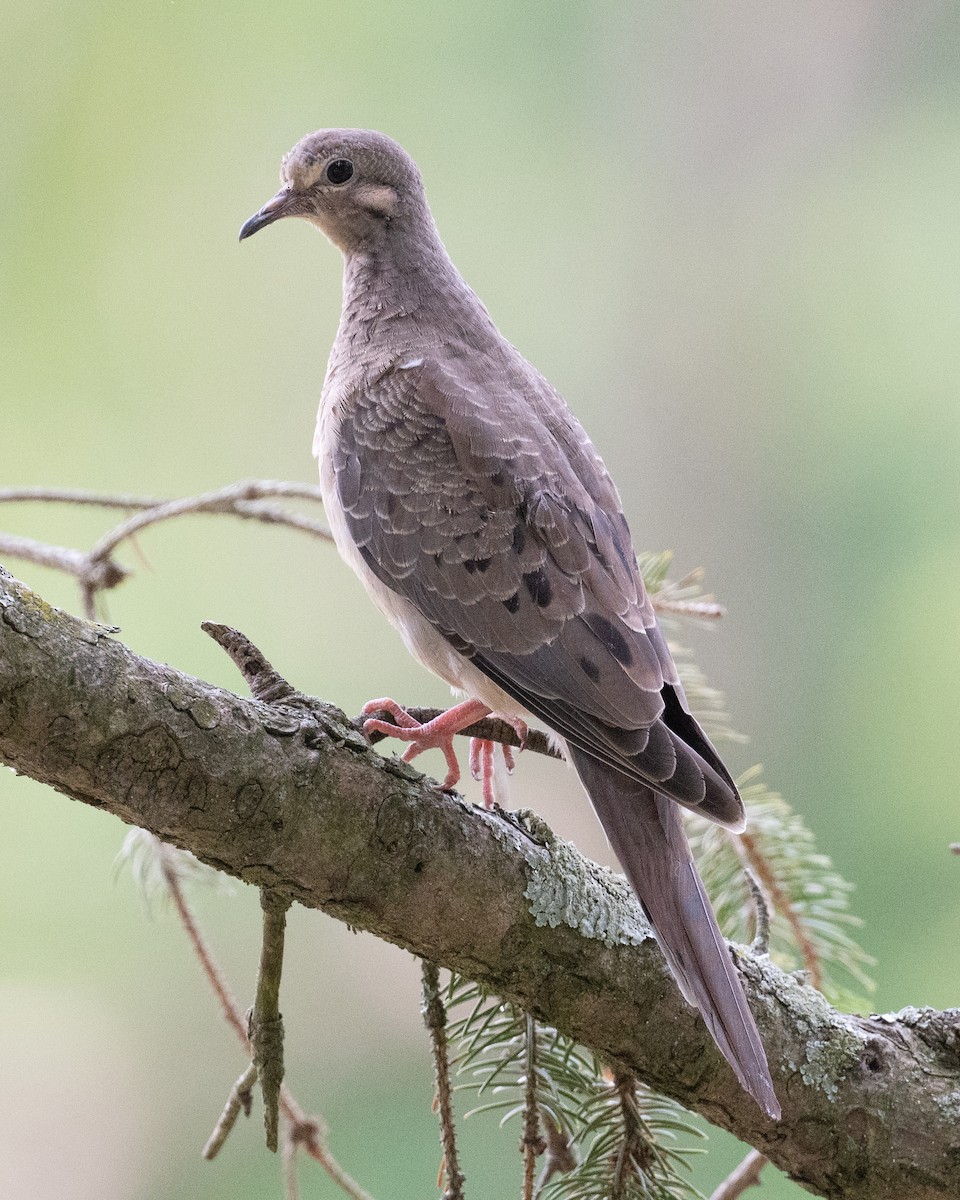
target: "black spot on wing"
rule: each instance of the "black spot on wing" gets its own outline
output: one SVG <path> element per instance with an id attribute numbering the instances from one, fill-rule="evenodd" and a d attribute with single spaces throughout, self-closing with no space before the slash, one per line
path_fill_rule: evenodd
<path id="1" fill-rule="evenodd" d="M 616 531 L 614 535 L 613 542 L 621 561 L 628 572 L 637 570 L 636 558 L 632 548 L 632 542 L 628 524 L 625 516 L 622 512 L 616 515 Z"/>
<path id="2" fill-rule="evenodd" d="M 520 605 L 520 598 L 519 593 L 514 593 L 513 595 L 503 600 L 502 602 L 507 611 L 513 614 L 518 612 Z"/>
<path id="3" fill-rule="evenodd" d="M 592 682 L 597 683 L 600 678 L 600 670 L 597 664 L 585 656 L 579 657 L 579 664 L 584 673 Z"/>
<path id="4" fill-rule="evenodd" d="M 552 602 L 552 587 L 549 579 L 543 569 L 539 568 L 522 576 L 523 582 L 531 598 L 538 607 L 545 608 Z"/>
<path id="5" fill-rule="evenodd" d="M 601 614 L 592 613 L 584 615 L 584 619 L 592 631 L 622 666 L 630 666 L 633 660 L 633 654 L 629 645 L 623 635 L 610 620 Z"/>

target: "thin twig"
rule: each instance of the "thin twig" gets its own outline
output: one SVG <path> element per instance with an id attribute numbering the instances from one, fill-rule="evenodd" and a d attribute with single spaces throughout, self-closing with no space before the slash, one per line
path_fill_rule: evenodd
<path id="1" fill-rule="evenodd" d="M 97 594 L 117 586 L 131 572 L 113 560 L 113 554 L 124 541 L 133 539 L 138 531 L 156 523 L 189 514 L 226 514 L 273 524 L 281 524 L 330 542 L 331 534 L 325 526 L 301 514 L 262 501 L 270 497 L 323 501 L 320 489 L 316 486 L 286 481 L 254 480 L 241 482 L 196 496 L 170 500 L 126 494 L 110 494 L 78 489 L 42 488 L 0 488 L 0 502 L 43 502 L 95 506 L 136 512 L 98 540 L 89 552 L 43 543 L 30 538 L 0 533 L 0 554 L 62 571 L 76 578 L 80 588 L 84 612 L 88 619 L 95 619 Z"/>
<path id="2" fill-rule="evenodd" d="M 42 487 L 0 488 L 0 503 L 47 502 L 132 510 L 150 508 L 166 502 L 162 499 L 129 494 L 101 493 L 86 489 L 48 488 Z"/>
<path id="3" fill-rule="evenodd" d="M 162 861 L 164 877 L 178 914 L 204 973 L 219 1001 L 224 1018 L 236 1034 L 248 1053 L 251 1049 L 245 1019 L 210 952 L 184 895 L 171 852 L 158 840 L 161 853 L 167 855 Z M 292 1141 L 316 1161 L 352 1200 L 374 1200 L 343 1168 L 326 1147 L 324 1135 L 324 1124 L 319 1117 L 306 1115 L 285 1084 L 280 1089 L 280 1109 L 290 1126 L 289 1134 Z"/>
<path id="4" fill-rule="evenodd" d="M 319 488 L 290 483 L 269 481 L 242 481 L 223 488 L 193 496 L 172 500 L 142 511 L 122 522 L 98 541 L 90 551 L 90 558 L 96 562 L 109 557 L 122 542 L 140 530 L 154 524 L 188 514 L 227 512 L 240 516 L 275 522 L 290 523 L 291 514 L 274 506 L 253 505 L 249 503 L 267 496 L 282 496 L 320 500 Z M 332 537 L 326 528 L 298 517 L 297 528 L 307 528 L 330 541 Z"/>
<path id="5" fill-rule="evenodd" d="M 459 1166 L 454 1116 L 446 1031 L 447 1017 L 441 994 L 438 968 L 433 962 L 422 960 L 423 1017 L 431 1038 L 435 1063 L 436 1101 L 440 1125 L 443 1157 L 442 1170 L 447 1180 L 443 1200 L 463 1200 L 465 1177 Z"/>
<path id="6" fill-rule="evenodd" d="M 731 836 L 731 840 L 741 862 L 751 869 L 770 898 L 773 908 L 785 918 L 791 927 L 812 986 L 820 991 L 822 984 L 822 971 L 819 957 L 813 942 L 798 915 L 788 894 L 780 883 L 761 850 L 754 834 L 746 833 Z"/>
<path id="7" fill-rule="evenodd" d="M 737 1200 L 747 1188 L 760 1185 L 760 1173 L 769 1160 L 757 1150 L 751 1150 L 734 1170 L 711 1195 L 710 1200 Z"/>
<path id="8" fill-rule="evenodd" d="M 203 1157 L 209 1161 L 213 1160 L 219 1152 L 232 1129 L 241 1110 L 249 1116 L 252 1096 L 252 1090 L 257 1078 L 257 1067 L 251 1062 L 234 1084 L 219 1119 L 202 1152 Z"/>
<path id="9" fill-rule="evenodd" d="M 298 1200 L 299 1194 L 296 1165 L 296 1157 L 297 1145 L 289 1131 L 282 1142 L 282 1167 L 284 1184 L 286 1196 L 286 1200 Z"/>
<path id="10" fill-rule="evenodd" d="M 231 993 L 187 903 L 176 867 L 175 857 L 171 849 L 157 839 L 163 875 L 175 907 L 203 971 L 220 1004 L 222 1015 L 244 1045 L 249 1051 L 249 1042 L 246 1024 L 236 1000 Z"/>
<path id="11" fill-rule="evenodd" d="M 770 914 L 768 905 L 762 889 L 752 870 L 741 862 L 741 866 L 747 879 L 754 903 L 755 917 L 755 932 L 751 948 L 757 953 L 766 955 L 769 951 L 770 921 Z"/>
<path id="12" fill-rule="evenodd" d="M 88 580 L 98 590 L 112 588 L 129 575 L 127 569 L 109 560 L 102 561 L 97 568 L 93 568 L 88 555 L 73 548 L 43 543 L 29 537 L 0 533 L 0 555 L 15 558 L 61 571 L 82 580 Z"/>
<path id="13" fill-rule="evenodd" d="M 77 489 L 34 487 L 0 489 L 0 502 L 49 502 L 135 510 L 151 509 L 170 503 L 168 499 L 130 494 L 105 493 L 86 489 Z M 318 486 L 289 481 L 255 480 L 240 482 L 230 486 L 237 489 L 246 489 L 247 498 L 255 498 L 250 489 L 254 489 L 257 497 L 277 496 L 294 499 L 323 500 Z"/>
<path id="14" fill-rule="evenodd" d="M 228 655 L 242 674 L 254 698 L 269 703 L 278 703 L 298 695 L 296 689 L 276 670 L 259 649 L 246 635 L 231 627 L 216 622 L 202 622 L 201 627 Z"/>
<path id="15" fill-rule="evenodd" d="M 283 1024 L 279 1006 L 279 995 L 282 972 L 286 915 L 291 899 L 270 888 L 260 888 L 260 897 L 263 914 L 263 931 L 255 1001 L 249 1022 L 249 1036 L 264 1103 L 264 1119 L 267 1148 L 275 1152 L 279 1143 L 279 1096 L 283 1078 Z"/>
<path id="16" fill-rule="evenodd" d="M 537 1092 L 536 1022 L 531 1014 L 526 1013 L 525 1077 L 523 1131 L 521 1139 L 521 1150 L 524 1160 L 522 1200 L 534 1200 L 535 1186 L 536 1158 L 545 1150 L 546 1143 L 540 1132 L 540 1119 Z"/>

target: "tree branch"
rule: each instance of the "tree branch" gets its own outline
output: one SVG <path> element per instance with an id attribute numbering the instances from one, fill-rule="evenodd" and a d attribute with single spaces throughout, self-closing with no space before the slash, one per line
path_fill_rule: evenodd
<path id="1" fill-rule="evenodd" d="M 739 1135 L 815 1193 L 847 1200 L 943 1200 L 960 1194 L 960 1013 L 912 1009 L 872 1020 L 841 1015 L 818 994 L 761 957 L 739 947 L 735 955 L 768 1052 L 785 1119 L 774 1125 L 744 1096 L 695 1013 L 683 1002 L 625 882 L 584 859 L 531 816 L 525 828 L 466 804 L 405 764 L 378 756 L 336 707 L 295 695 L 279 705 L 239 697 L 136 655 L 100 627 L 59 612 L 4 572 L 0 574 L 0 761 L 84 803 L 109 811 L 253 885 L 271 887 L 472 978 L 637 1074 L 645 1082 Z"/>

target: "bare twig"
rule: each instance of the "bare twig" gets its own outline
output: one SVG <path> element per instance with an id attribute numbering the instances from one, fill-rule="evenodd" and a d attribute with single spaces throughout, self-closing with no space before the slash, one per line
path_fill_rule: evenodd
<path id="1" fill-rule="evenodd" d="M 130 494 L 101 493 L 86 489 L 50 488 L 40 487 L 0 488 L 0 503 L 45 502 L 133 510 L 151 508 L 166 503 L 161 499 Z"/>
<path id="2" fill-rule="evenodd" d="M 0 503 L 43 502 L 64 503 L 109 508 L 136 510 L 152 509 L 171 503 L 167 499 L 124 493 L 105 493 L 84 489 L 26 487 L 0 489 Z M 239 482 L 222 491 L 233 489 L 244 492 L 242 498 L 252 499 L 273 496 L 294 499 L 323 500 L 318 486 L 288 481 L 255 480 Z"/>
<path id="3" fill-rule="evenodd" d="M 290 481 L 246 480 L 191 497 L 169 499 L 126 493 L 107 493 L 84 489 L 30 487 L 0 489 L 0 503 L 56 503 L 124 510 L 134 513 L 98 540 L 89 552 L 45 544 L 29 538 L 0 534 L 0 554 L 59 569 L 76 577 L 80 583 L 86 615 L 92 618 L 96 593 L 117 586 L 130 572 L 112 560 L 116 550 L 143 528 L 189 514 L 224 514 L 282 525 L 331 541 L 329 528 L 300 514 L 262 501 L 268 498 L 297 499 L 322 502 L 322 494 L 317 486 Z M 703 619 L 715 619 L 724 616 L 725 610 L 711 595 L 687 598 L 682 593 L 698 583 L 703 573 L 698 569 L 680 580 L 666 585 L 650 599 L 658 612 Z"/>
<path id="4" fill-rule="evenodd" d="M 121 523 L 98 541 L 90 551 L 91 560 L 98 561 L 109 557 L 122 542 L 140 530 L 154 524 L 188 514 L 209 513 L 224 513 L 276 523 L 294 524 L 329 540 L 331 536 L 325 527 L 276 507 L 250 503 L 266 496 L 280 496 L 321 500 L 319 488 L 285 482 L 263 481 L 242 481 L 223 488 L 193 496 L 164 502 L 140 512 Z"/>
<path id="5" fill-rule="evenodd" d="M 174 856 L 164 843 L 158 843 L 166 857 L 163 861 L 164 876 L 176 909 L 203 971 L 218 999 L 225 1019 L 249 1054 L 251 1049 L 246 1022 L 238 1004 L 232 995 L 204 939 L 186 899 L 176 870 Z M 280 1109 L 290 1126 L 289 1134 L 290 1140 L 315 1160 L 352 1200 L 372 1200 L 371 1196 L 344 1170 L 326 1147 L 324 1135 L 324 1125 L 321 1118 L 307 1115 L 284 1084 L 280 1090 Z"/>
<path id="6" fill-rule="evenodd" d="M 96 562 L 109 558 L 121 543 L 152 524 L 202 512 L 227 512 L 231 515 L 274 524 L 287 524 L 330 541 L 330 530 L 317 522 L 280 508 L 276 505 L 250 503 L 263 491 L 259 484 L 234 484 L 214 492 L 205 492 L 200 496 L 189 496 L 179 500 L 172 500 L 129 517 L 96 542 L 90 553 L 90 558 Z"/>
<path id="7" fill-rule="evenodd" d="M 257 1078 L 256 1065 L 251 1062 L 234 1084 L 220 1117 L 203 1150 L 203 1157 L 209 1161 L 214 1159 L 219 1152 L 232 1129 L 241 1110 L 249 1116 L 252 1097 L 252 1090 Z"/>
<path id="8" fill-rule="evenodd" d="M 447 1180 L 443 1200 L 463 1200 L 465 1177 L 459 1166 L 454 1116 L 446 1031 L 447 1017 L 441 994 L 438 968 L 433 962 L 422 960 L 422 982 L 423 992 L 422 1013 L 431 1038 L 434 1056 L 436 1085 L 436 1101 L 441 1131 L 441 1143 L 443 1155 L 442 1172 Z"/>
<path id="9" fill-rule="evenodd" d="M 523 1183 L 522 1200 L 534 1200 L 536 1160 L 546 1147 L 546 1143 L 540 1132 L 540 1120 L 537 1091 L 536 1023 L 531 1014 L 526 1013 L 525 1079 L 523 1131 L 521 1139 L 521 1149 L 524 1161 Z"/>
<path id="10" fill-rule="evenodd" d="M 249 1049 L 249 1042 L 246 1024 L 236 1000 L 231 993 L 187 903 L 176 865 L 176 858 L 172 849 L 158 840 L 163 875 L 175 907 L 203 971 L 220 1004 L 222 1015 L 244 1045 Z"/>
<path id="11" fill-rule="evenodd" d="M 127 569 L 111 561 L 104 561 L 94 570 L 88 555 L 76 549 L 43 543 L 31 538 L 0 532 L 0 555 L 11 557 L 58 570 L 90 583 L 98 590 L 113 588 L 129 574 Z"/>
<path id="12" fill-rule="evenodd" d="M 329 541 L 332 537 L 325 526 L 299 513 L 261 501 L 268 497 L 322 501 L 319 487 L 286 481 L 255 480 L 241 482 L 196 496 L 172 500 L 123 494 L 109 494 L 77 489 L 41 488 L 0 489 L 0 502 L 48 502 L 136 511 L 99 540 L 89 552 L 42 543 L 30 538 L 0 533 L 0 554 L 60 570 L 75 577 L 80 587 L 85 616 L 94 620 L 98 593 L 115 587 L 131 573 L 113 560 L 113 554 L 124 541 L 132 539 L 138 531 L 156 523 L 189 514 L 222 513 L 272 524 L 281 524 Z"/>
<path id="13" fill-rule="evenodd" d="M 752 870 L 744 864 L 740 863 L 745 875 L 753 898 L 755 913 L 755 932 L 751 948 L 757 953 L 765 954 L 769 952 L 770 920 L 769 908 L 762 889 Z"/>
<path id="14" fill-rule="evenodd" d="M 289 1131 L 282 1142 L 282 1166 L 286 1200 L 298 1200 L 299 1194 L 296 1165 L 296 1157 L 297 1145 Z"/>
<path id="15" fill-rule="evenodd" d="M 760 1173 L 769 1160 L 757 1150 L 751 1150 L 734 1170 L 711 1195 L 710 1200 L 736 1200 L 750 1187 L 760 1185 Z"/>
<path id="16" fill-rule="evenodd" d="M 212 622 L 203 622 L 201 627 L 228 655 L 240 671 L 248 685 L 254 698 L 269 703 L 277 703 L 298 695 L 295 688 L 281 676 L 253 642 L 241 632 L 223 624 Z"/>
<path id="17" fill-rule="evenodd" d="M 291 899 L 269 888 L 260 888 L 260 897 L 263 914 L 263 931 L 255 1003 L 249 1019 L 249 1035 L 264 1102 L 264 1118 L 267 1148 L 275 1152 L 279 1143 L 279 1098 L 283 1075 L 283 1024 L 279 1006 L 279 995 L 282 971 L 286 915 Z"/>
<path id="18" fill-rule="evenodd" d="M 780 883 L 761 850 L 755 835 L 746 832 L 731 836 L 731 841 L 742 864 L 751 870 L 770 898 L 773 908 L 787 920 L 799 948 L 811 985 L 820 991 L 822 985 L 822 971 L 818 954 L 812 940 L 799 917 L 787 892 Z"/>

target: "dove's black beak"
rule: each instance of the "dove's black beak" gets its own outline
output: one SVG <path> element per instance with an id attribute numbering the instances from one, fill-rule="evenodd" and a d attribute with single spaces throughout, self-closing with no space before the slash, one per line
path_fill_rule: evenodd
<path id="1" fill-rule="evenodd" d="M 296 204 L 297 196 L 291 189 L 284 188 L 265 204 L 241 226 L 238 239 L 242 241 L 266 226 L 286 216 L 296 215 L 298 210 Z"/>

